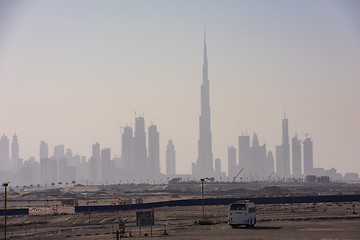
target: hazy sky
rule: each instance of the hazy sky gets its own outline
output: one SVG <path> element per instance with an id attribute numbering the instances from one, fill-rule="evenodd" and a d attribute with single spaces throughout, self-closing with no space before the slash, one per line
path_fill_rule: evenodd
<path id="1" fill-rule="evenodd" d="M 202 80 L 203 48 L 203 31 L 206 24 L 209 68 L 211 114 L 214 158 L 222 158 L 222 171 L 227 171 L 227 146 L 237 144 L 237 136 L 247 129 L 249 134 L 257 133 L 261 144 L 266 142 L 268 150 L 275 152 L 275 145 L 281 144 L 281 121 L 285 108 L 289 121 L 290 139 L 297 133 L 302 140 L 307 132 L 314 142 L 314 167 L 336 168 L 342 173 L 350 171 L 360 172 L 360 1 L 219 1 L 199 0 L 177 1 L 80 1 L 25 1 L 9 0 L 0 2 L 0 133 L 10 137 L 16 132 L 19 138 L 20 156 L 26 160 L 32 155 L 38 159 L 40 140 L 47 141 L 51 155 L 55 145 L 64 144 L 76 154 L 91 156 L 91 144 L 98 141 L 102 148 L 111 147 L 113 157 L 121 152 L 120 125 L 134 124 L 134 113 L 143 113 L 147 128 L 151 122 L 157 124 L 160 135 L 161 171 L 165 172 L 165 152 L 167 141 L 171 137 L 175 144 L 178 173 L 191 173 L 191 163 L 196 161 L 199 132 L 200 98 L 200 87 Z"/>

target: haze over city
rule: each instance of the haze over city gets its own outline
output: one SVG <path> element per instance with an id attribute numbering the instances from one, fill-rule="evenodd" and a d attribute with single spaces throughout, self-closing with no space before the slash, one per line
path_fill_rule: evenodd
<path id="1" fill-rule="evenodd" d="M 222 171 L 227 171 L 227 150 L 230 145 L 237 146 L 240 134 L 258 135 L 259 141 L 275 154 L 275 146 L 282 143 L 282 120 L 285 109 L 289 124 L 289 138 L 297 136 L 303 141 L 308 134 L 314 145 L 314 167 L 335 168 L 340 172 L 360 172 L 360 154 L 358 150 L 360 131 L 360 111 L 357 105 L 360 101 L 360 16 L 360 4 L 356 1 L 173 1 L 78 1 L 74 2 L 52 1 L 1 1 L 0 6 L 0 105 L 1 112 L 0 135 L 6 134 L 10 140 L 15 133 L 19 137 L 20 157 L 26 160 L 32 156 L 39 160 L 40 140 L 49 143 L 49 154 L 52 155 L 54 146 L 63 144 L 74 153 L 91 157 L 93 144 L 98 141 L 103 149 L 111 147 L 111 155 L 121 156 L 121 129 L 126 125 L 134 126 L 135 115 L 144 117 L 146 130 L 152 122 L 157 125 L 160 139 L 160 170 L 165 174 L 165 153 L 168 140 L 172 139 L 175 146 L 177 173 L 191 173 L 191 164 L 198 159 L 200 100 L 205 30 L 207 37 L 208 74 L 210 83 L 211 124 L 213 157 L 222 159 Z"/>

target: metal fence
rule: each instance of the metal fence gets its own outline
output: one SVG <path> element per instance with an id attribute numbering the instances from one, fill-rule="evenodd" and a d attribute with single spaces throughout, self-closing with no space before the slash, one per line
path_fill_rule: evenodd
<path id="1" fill-rule="evenodd" d="M 29 209 L 27 208 L 23 208 L 21 209 L 7 209 L 6 211 L 6 215 L 10 216 L 11 215 L 29 215 Z M 1 209 L 0 212 L 0 216 L 4 216 L 4 211 L 5 213 L 4 209 Z"/>
<path id="2" fill-rule="evenodd" d="M 297 203 L 310 203 L 333 202 L 355 202 L 360 201 L 360 195 L 322 195 L 320 196 L 312 196 L 290 197 L 271 197 L 249 198 L 209 198 L 204 200 L 204 205 L 226 205 L 242 200 L 249 200 L 257 204 L 274 204 Z M 202 205 L 202 199 L 191 199 L 189 200 L 180 200 L 157 202 L 139 204 L 121 205 L 113 205 L 79 206 L 75 206 L 75 212 L 94 212 L 119 211 L 136 210 L 156 208 L 163 207 L 186 206 L 197 206 Z"/>

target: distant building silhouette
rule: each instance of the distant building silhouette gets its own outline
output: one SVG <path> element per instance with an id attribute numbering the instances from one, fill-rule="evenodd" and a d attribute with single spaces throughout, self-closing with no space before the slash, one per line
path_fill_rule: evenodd
<path id="1" fill-rule="evenodd" d="M 74 159 L 73 154 L 71 149 L 67 149 L 65 155 L 63 156 L 67 159 L 68 165 L 68 166 L 72 166 L 74 165 L 73 162 Z"/>
<path id="2" fill-rule="evenodd" d="M 43 159 L 48 159 L 49 157 L 48 144 L 47 144 L 43 141 L 40 142 L 40 147 L 39 154 L 40 160 Z"/>
<path id="3" fill-rule="evenodd" d="M 64 145 L 58 145 L 54 147 L 54 155 L 53 155 L 56 160 L 57 160 L 64 157 L 65 154 L 64 153 L 65 149 L 64 151 Z"/>
<path id="4" fill-rule="evenodd" d="M 79 168 L 80 156 L 77 155 L 75 156 L 74 157 L 71 149 L 67 149 L 66 154 L 65 152 L 65 157 L 67 161 L 67 165 L 65 177 L 65 183 L 70 183 L 74 180 L 77 179 L 77 175 L 79 171 L 77 170 L 78 166 Z"/>
<path id="5" fill-rule="evenodd" d="M 42 185 L 49 184 L 50 186 L 51 182 L 51 174 L 52 170 L 51 165 L 51 160 L 48 158 L 41 158 L 40 161 L 40 182 Z"/>
<path id="6" fill-rule="evenodd" d="M 101 171 L 100 164 L 100 144 L 98 143 L 96 143 L 92 145 L 92 155 L 90 159 L 89 160 L 89 175 L 90 179 L 88 180 L 96 182 L 101 180 L 100 171 Z"/>
<path id="7" fill-rule="evenodd" d="M 21 167 L 20 172 L 20 184 L 23 185 L 29 185 L 33 183 L 39 183 L 40 181 L 40 169 L 39 164 L 36 160 L 35 162 L 35 157 L 30 157 L 28 160 L 24 161 L 24 165 Z"/>
<path id="8" fill-rule="evenodd" d="M 89 172 L 90 174 L 89 165 L 89 161 L 87 161 L 87 157 L 85 156 L 80 156 L 80 163 L 78 168 L 77 169 L 76 176 L 77 174 L 77 180 L 84 182 L 89 180 Z"/>
<path id="9" fill-rule="evenodd" d="M 11 154 L 12 163 L 16 166 L 17 169 L 21 168 L 22 164 L 21 160 L 19 156 L 19 145 L 17 136 L 16 133 L 13 137 L 12 141 L 11 150 L 12 151 Z"/>
<path id="10" fill-rule="evenodd" d="M 9 170 L 10 168 L 10 163 L 9 159 L 10 155 L 9 146 L 9 140 L 5 134 L 1 137 L 0 142 L 0 171 L 3 170 Z"/>
<path id="11" fill-rule="evenodd" d="M 64 157 L 60 157 L 62 158 L 58 159 L 58 178 L 59 182 L 65 183 L 68 179 L 68 163 L 66 158 Z"/>
<path id="12" fill-rule="evenodd" d="M 122 147 L 120 164 L 116 167 L 116 161 L 120 160 L 117 158 L 112 159 L 113 168 L 116 168 L 121 172 L 121 179 L 135 181 L 142 181 L 146 179 L 147 182 L 158 180 L 163 176 L 160 172 L 160 152 L 159 133 L 156 125 L 152 124 L 148 127 L 148 138 L 146 138 L 145 125 L 144 117 L 138 115 L 135 119 L 135 130 L 133 135 L 133 129 L 129 126 L 124 126 L 122 134 Z M 118 176 L 114 176 L 114 179 L 120 179 Z M 147 150 L 146 140 L 148 143 L 148 148 Z"/>
<path id="13" fill-rule="evenodd" d="M 201 176 L 212 176 L 214 172 L 213 163 L 212 142 L 210 116 L 210 101 L 209 90 L 208 67 L 207 54 L 206 39 L 206 35 L 204 38 L 204 53 L 203 76 L 203 81 L 201 87 L 201 114 L 199 118 L 199 129 L 198 152 L 198 157 L 196 165 L 193 167 L 195 171 L 194 175 Z"/>
<path id="14" fill-rule="evenodd" d="M 359 181 L 359 177 L 358 173 L 352 172 L 348 173 L 347 172 L 344 176 L 344 180 L 348 182 L 352 182 Z"/>
<path id="15" fill-rule="evenodd" d="M 282 165 L 283 163 L 282 170 L 282 177 L 286 177 L 286 178 L 290 177 L 290 148 L 288 130 L 288 119 L 286 118 L 286 114 L 285 112 L 284 119 L 282 119 L 282 156 L 283 154 L 282 161 Z"/>
<path id="16" fill-rule="evenodd" d="M 258 135 L 254 132 L 252 140 L 252 144 L 250 147 L 250 136 L 244 135 L 238 137 L 238 146 L 239 164 L 235 170 L 236 174 L 242 169 L 242 177 L 246 181 L 254 181 L 263 180 L 273 173 L 274 165 L 274 161 L 271 153 L 268 159 L 267 155 L 266 144 L 260 145 Z M 229 167 L 229 171 L 231 171 L 230 166 Z M 233 172 L 234 175 L 234 169 Z"/>
<path id="17" fill-rule="evenodd" d="M 301 172 L 301 142 L 296 136 L 292 138 L 292 176 L 296 178 L 300 178 L 302 176 Z"/>
<path id="18" fill-rule="evenodd" d="M 232 147 L 234 146 L 229 146 L 231 147 L 228 147 L 228 174 L 229 178 L 232 178 L 236 176 L 238 167 L 236 163 L 236 148 Z"/>
<path id="19" fill-rule="evenodd" d="M 283 156 L 282 145 L 278 145 L 277 147 L 276 145 L 276 152 L 275 150 L 276 158 L 276 171 L 279 177 L 280 176 L 284 176 L 283 169 Z"/>
<path id="20" fill-rule="evenodd" d="M 157 126 L 152 124 L 148 129 L 148 157 L 149 171 L 151 175 L 155 175 L 155 176 L 160 174 L 160 159 L 159 140 L 159 133 L 157 130 Z"/>
<path id="21" fill-rule="evenodd" d="M 313 174 L 313 143 L 310 138 L 307 137 L 303 142 L 304 161 L 304 175 Z"/>
<path id="22" fill-rule="evenodd" d="M 111 162 L 111 148 L 106 148 L 101 150 L 101 156 L 102 174 L 102 182 L 104 183 L 108 183 L 108 181 L 112 179 Z"/>
<path id="23" fill-rule="evenodd" d="M 122 138 L 122 151 L 121 156 L 124 167 L 125 172 L 132 174 L 135 172 L 134 152 L 134 142 L 133 131 L 131 127 L 126 125 L 123 129 Z"/>
<path id="24" fill-rule="evenodd" d="M 74 166 L 78 168 L 80 167 L 81 160 L 81 156 L 77 154 L 74 156 L 73 155 L 72 161 L 70 165 L 70 166 Z"/>
<path id="25" fill-rule="evenodd" d="M 58 165 L 57 161 L 53 158 L 50 159 L 50 164 L 49 168 L 50 168 L 49 180 L 49 184 L 54 183 L 56 184 L 58 181 Z"/>
<path id="26" fill-rule="evenodd" d="M 267 179 L 268 178 L 269 178 L 271 174 L 275 171 L 274 166 L 274 159 L 273 155 L 271 151 L 268 151 L 266 162 L 267 162 L 266 167 L 267 171 L 265 171 Z"/>
<path id="27" fill-rule="evenodd" d="M 267 164 L 266 159 L 266 146 L 265 144 L 261 146 L 259 144 L 258 136 L 257 136 L 255 132 L 254 131 L 253 137 L 252 146 L 250 149 L 250 174 L 251 180 L 261 180 L 265 178 L 268 173 L 268 169 L 266 169 Z"/>
<path id="28" fill-rule="evenodd" d="M 170 176 L 174 176 L 176 173 L 176 162 L 175 151 L 175 147 L 174 147 L 172 139 L 169 139 L 166 151 L 166 175 Z"/>
<path id="29" fill-rule="evenodd" d="M 244 168 L 243 173 L 246 179 L 244 180 L 250 180 L 251 165 L 250 154 L 250 136 L 245 136 L 243 135 L 238 137 L 238 148 L 239 170 Z"/>
<path id="30" fill-rule="evenodd" d="M 135 118 L 135 126 L 134 147 L 134 158 L 136 175 L 140 176 L 144 176 L 145 173 L 147 173 L 148 169 L 147 155 L 146 142 L 145 124 L 143 116 L 139 116 Z"/>

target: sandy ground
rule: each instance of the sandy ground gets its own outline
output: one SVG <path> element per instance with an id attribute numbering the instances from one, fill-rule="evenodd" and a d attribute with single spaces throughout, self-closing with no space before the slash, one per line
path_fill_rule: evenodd
<path id="1" fill-rule="evenodd" d="M 212 220 L 214 225 L 199 225 L 195 222 L 202 218 L 202 207 L 166 207 L 155 209 L 155 224 L 152 228 L 152 239 L 359 239 L 360 233 L 360 215 L 354 214 L 350 208 L 352 203 L 325 204 L 263 205 L 257 205 L 257 224 L 255 228 L 249 228 L 241 227 L 233 230 L 227 223 L 227 206 L 206 206 L 205 211 L 206 218 Z M 8 239 L 65 239 L 69 238 L 84 239 L 116 239 L 115 233 L 118 229 L 119 222 L 126 222 L 126 236 L 135 239 L 144 239 L 146 233 L 151 236 L 151 227 L 144 227 L 140 230 L 135 223 L 136 211 L 127 211 L 123 212 L 99 213 L 88 213 L 38 214 L 32 213 L 28 216 L 13 216 L 8 218 Z M 164 235 L 165 231 L 169 235 Z M 0 237 L 3 238 L 3 232 Z"/>
<path id="2" fill-rule="evenodd" d="M 244 228 L 232 229 L 227 223 L 227 206 L 205 206 L 205 217 L 212 221 L 214 225 L 198 225 L 197 221 L 202 219 L 202 206 L 184 207 L 164 207 L 155 209 L 155 224 L 152 228 L 144 226 L 141 230 L 136 225 L 136 211 L 92 213 L 75 213 L 73 206 L 62 205 L 61 199 L 77 198 L 80 205 L 91 205 L 118 204 L 119 199 L 134 199 L 140 197 L 146 202 L 198 198 L 198 193 L 194 194 L 188 191 L 186 185 L 184 193 L 180 190 L 176 192 L 172 191 L 166 192 L 163 186 L 156 186 L 158 190 L 153 187 L 144 189 L 143 186 L 128 186 L 127 190 L 122 186 L 77 187 L 28 192 L 12 192 L 9 197 L 12 201 L 8 202 L 8 207 L 27 207 L 31 209 L 29 216 L 9 216 L 7 220 L 7 239 L 116 239 L 116 233 L 120 222 L 124 222 L 126 226 L 125 236 L 132 239 L 140 239 L 149 238 L 152 231 L 152 239 L 276 239 L 360 239 L 360 214 L 353 214 L 353 204 L 358 213 L 360 213 L 360 203 L 334 203 L 300 204 L 257 205 L 257 225 L 253 228 Z M 308 193 L 316 191 L 322 195 L 325 191 L 330 193 L 344 191 L 351 193 L 359 189 L 358 185 L 343 186 L 338 184 L 326 186 L 312 186 L 278 187 L 275 194 L 282 195 L 292 193 L 298 195 L 303 191 Z M 208 194 L 217 195 L 239 196 L 240 192 L 259 194 L 264 194 L 263 186 L 251 186 L 246 189 L 235 189 L 228 192 L 216 190 L 220 186 L 215 186 L 213 191 Z M 4 232 L 3 217 L 0 217 L 0 239 L 4 239 Z"/>
<path id="3" fill-rule="evenodd" d="M 360 233 L 360 219 L 339 219 L 325 220 L 321 220 L 295 221 L 283 221 L 261 222 L 257 224 L 254 228 L 248 228 L 242 227 L 235 229 L 230 228 L 229 224 L 223 223 L 208 226 L 190 225 L 167 229 L 167 235 L 163 235 L 164 230 L 160 231 L 156 226 L 153 230 L 152 237 L 150 237 L 150 227 L 145 227 L 141 229 L 141 236 L 138 228 L 132 228 L 131 236 L 127 228 L 126 237 L 133 239 L 142 239 L 146 238 L 157 239 L 244 239 L 359 239 Z M 40 231 L 36 234 L 30 234 L 26 236 L 11 238 L 9 239 L 66 239 L 70 238 L 83 239 L 116 239 L 116 235 L 109 225 L 100 227 L 82 228 L 74 228 L 48 229 L 44 232 Z M 148 237 L 144 237 L 147 232 Z"/>

